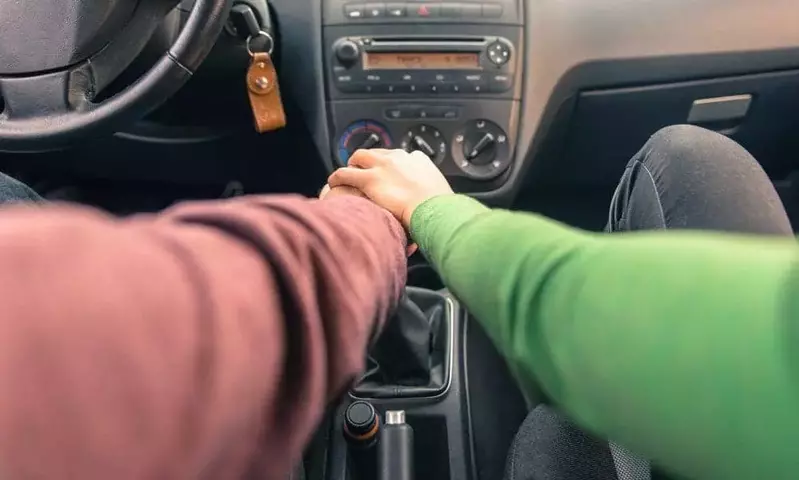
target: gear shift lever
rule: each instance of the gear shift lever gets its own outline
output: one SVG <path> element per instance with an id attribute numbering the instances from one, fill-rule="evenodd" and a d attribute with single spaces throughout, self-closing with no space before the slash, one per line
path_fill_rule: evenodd
<path id="1" fill-rule="evenodd" d="M 424 385 L 429 382 L 430 372 L 432 331 L 433 326 L 419 306 L 410 299 L 406 293 L 401 299 L 394 317 L 387 324 L 384 331 L 373 349 L 372 358 L 380 367 L 384 381 L 401 385 Z"/>
<path id="2" fill-rule="evenodd" d="M 445 295 L 427 290 L 408 287 L 395 313 L 386 325 L 383 332 L 370 353 L 372 367 L 353 390 L 355 396 L 365 398 L 418 397 L 436 395 L 446 388 L 452 356 L 450 339 L 451 329 L 452 305 Z"/>

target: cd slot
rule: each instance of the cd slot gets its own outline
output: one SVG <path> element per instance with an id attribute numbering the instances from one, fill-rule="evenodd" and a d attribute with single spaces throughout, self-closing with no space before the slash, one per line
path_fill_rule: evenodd
<path id="1" fill-rule="evenodd" d="M 382 36 L 372 40 L 376 44 L 387 42 L 463 42 L 476 42 L 480 43 L 486 40 L 482 37 L 468 36 Z"/>
<path id="2" fill-rule="evenodd" d="M 382 37 L 373 39 L 370 43 L 365 46 L 366 52 L 479 52 L 483 50 L 486 44 L 486 39 L 482 37 L 462 37 L 458 38 L 448 37 Z"/>

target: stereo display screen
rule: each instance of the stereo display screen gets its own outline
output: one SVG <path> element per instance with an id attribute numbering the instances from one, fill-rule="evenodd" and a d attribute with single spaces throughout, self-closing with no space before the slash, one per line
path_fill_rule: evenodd
<path id="1" fill-rule="evenodd" d="M 364 56 L 363 69 L 368 70 L 402 69 L 439 70 L 480 70 L 479 53 L 413 53 L 391 52 L 366 52 Z"/>

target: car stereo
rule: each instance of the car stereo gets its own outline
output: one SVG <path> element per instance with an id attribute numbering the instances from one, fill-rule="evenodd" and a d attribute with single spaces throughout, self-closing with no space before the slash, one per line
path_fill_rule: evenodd
<path id="1" fill-rule="evenodd" d="M 358 36 L 338 38 L 333 45 L 333 57 L 331 62 L 333 83 L 340 92 L 352 94 L 413 94 L 431 93 L 468 94 L 503 93 L 513 88 L 514 58 L 514 44 L 504 37 L 462 37 L 452 38 L 432 36 Z"/>

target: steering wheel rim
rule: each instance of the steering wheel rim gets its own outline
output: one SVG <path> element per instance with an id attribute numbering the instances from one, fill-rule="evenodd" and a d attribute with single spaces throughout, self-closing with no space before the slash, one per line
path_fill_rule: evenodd
<path id="1" fill-rule="evenodd" d="M 19 152 L 52 150 L 72 145 L 85 138 L 115 131 L 126 124 L 139 119 L 162 104 L 189 80 L 213 47 L 227 19 L 232 0 L 196 0 L 188 20 L 174 43 L 148 72 L 121 92 L 99 103 L 93 103 L 94 97 L 126 68 L 141 51 L 162 19 L 175 5 L 165 8 L 163 0 L 142 0 L 130 22 L 117 38 L 95 54 L 78 64 L 59 71 L 25 76 L 0 76 L 0 95 L 5 101 L 5 108 L 0 115 L 0 151 Z"/>

